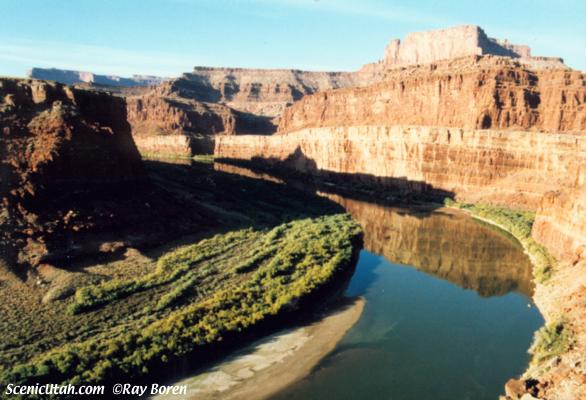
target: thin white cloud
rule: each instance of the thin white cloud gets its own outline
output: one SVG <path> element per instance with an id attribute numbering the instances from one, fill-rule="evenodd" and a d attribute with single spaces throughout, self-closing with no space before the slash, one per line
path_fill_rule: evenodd
<path id="1" fill-rule="evenodd" d="M 90 71 L 103 74 L 128 75 L 137 74 L 144 74 L 168 76 L 176 76 L 191 69 L 195 64 L 206 64 L 207 60 L 203 58 L 190 55 L 172 53 L 131 51 L 123 49 L 82 44 L 73 44 L 56 42 L 1 38 L 0 43 L 0 62 L 15 62 L 32 67 L 50 67 Z"/>

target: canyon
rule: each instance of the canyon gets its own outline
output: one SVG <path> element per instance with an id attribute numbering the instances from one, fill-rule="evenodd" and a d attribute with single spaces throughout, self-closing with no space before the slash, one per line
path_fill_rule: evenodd
<path id="1" fill-rule="evenodd" d="M 200 153 L 212 153 L 216 135 L 253 134 L 272 134 L 278 130 L 295 128 L 295 122 L 290 120 L 290 111 L 283 113 L 288 106 L 306 96 L 335 89 L 365 87 L 388 80 L 389 76 L 399 85 L 405 84 L 408 92 L 416 85 L 422 96 L 438 96 L 437 91 L 459 90 L 452 98 L 469 91 L 474 78 L 467 76 L 477 72 L 467 71 L 464 63 L 444 65 L 444 70 L 463 68 L 466 82 L 458 89 L 458 81 L 436 82 L 435 77 L 426 78 L 428 71 L 424 68 L 418 76 L 411 77 L 413 70 L 406 67 L 464 57 L 469 59 L 473 69 L 478 57 L 491 55 L 502 56 L 515 61 L 511 67 L 528 66 L 543 69 L 569 70 L 560 58 L 532 57 L 529 46 L 512 44 L 505 40 L 492 39 L 478 26 L 466 25 L 436 31 L 410 33 L 404 40 L 394 39 L 389 43 L 382 59 L 378 62 L 366 64 L 357 71 L 345 72 L 304 71 L 291 69 L 252 69 L 242 68 L 198 67 L 178 78 L 166 80 L 155 77 L 120 78 L 75 71 L 35 68 L 31 70 L 30 76 L 73 84 L 85 84 L 100 90 L 109 90 L 127 98 L 129 120 L 139 151 L 144 154 L 161 154 L 188 157 Z M 490 105 L 490 86 L 522 79 L 527 80 L 527 93 L 520 89 L 512 99 L 500 99 L 514 109 L 517 101 L 526 105 L 527 111 L 523 116 L 507 111 L 498 116 L 488 109 L 480 121 L 467 121 L 466 127 L 471 124 L 492 126 L 508 124 L 507 118 L 519 118 L 518 124 L 530 124 L 535 115 L 533 108 L 538 100 L 531 90 L 536 78 L 530 73 L 517 77 L 518 71 L 512 71 L 510 77 L 490 76 L 476 78 L 487 81 L 486 95 L 476 100 Z M 395 113 L 406 97 L 395 97 L 386 107 L 396 107 L 391 111 Z M 452 114 L 462 106 L 468 106 L 467 99 L 462 98 L 452 104 Z M 428 89 L 413 81 L 430 79 Z M 421 113 L 409 113 L 411 118 L 424 118 Z M 311 109 L 319 113 L 319 104 L 312 104 Z M 574 101 L 571 90 L 567 95 L 569 103 Z M 455 115 L 452 126 L 461 126 Z M 552 79 L 566 79 L 559 74 Z M 546 84 L 549 77 L 543 77 L 542 81 Z M 410 107 L 400 107 L 404 112 Z M 549 126 L 555 121 L 545 121 Z M 447 111 L 442 108 L 437 113 Z"/>
<path id="2" fill-rule="evenodd" d="M 382 60 L 366 65 L 354 72 L 320 72 L 293 70 L 195 67 L 193 71 L 156 87 L 150 93 L 129 97 L 129 117 L 139 149 L 146 153 L 162 152 L 186 156 L 200 152 L 209 153 L 217 134 L 271 134 L 278 130 L 290 130 L 296 127 L 291 119 L 299 116 L 298 107 L 305 107 L 307 101 L 288 109 L 292 104 L 309 95 L 327 93 L 334 89 L 369 87 L 378 82 L 388 82 L 390 76 L 404 76 L 411 79 L 429 80 L 429 89 L 421 88 L 412 81 L 396 82 L 397 86 L 404 84 L 408 91 L 417 86 L 424 96 L 441 94 L 441 90 L 451 91 L 458 86 L 458 80 L 439 83 L 423 69 L 419 77 L 411 77 L 412 70 L 403 71 L 404 67 L 433 61 L 450 60 L 456 57 L 472 57 L 470 64 L 475 65 L 478 57 L 484 55 L 506 55 L 515 59 L 513 68 L 528 64 L 544 69 L 554 68 L 567 70 L 561 59 L 530 56 L 530 48 L 490 38 L 478 26 L 461 26 L 431 33 L 422 32 L 409 34 L 402 45 L 399 40 L 391 41 Z M 521 87 L 515 97 L 501 100 L 514 108 L 517 102 L 528 105 L 527 113 L 517 123 L 531 123 L 536 99 L 528 86 L 526 94 Z M 536 79 L 530 74 L 518 77 L 511 71 L 512 76 L 485 77 L 488 96 L 491 85 L 523 78 L 530 87 Z M 515 111 L 497 116 L 488 111 L 476 125 L 494 125 L 493 118 L 503 118 L 501 125 L 507 123 L 506 118 L 516 118 Z M 393 97 L 394 103 L 385 105 L 398 108 L 413 115 L 403 103 L 404 97 Z M 456 112 L 468 99 L 463 98 L 452 104 L 452 114 Z M 470 88 L 465 86 L 472 80 L 467 79 L 459 93 L 453 93 L 453 99 Z M 307 106 L 316 113 L 322 112 L 316 103 Z M 443 70 L 452 70 L 457 67 L 448 63 Z M 567 101 L 572 102 L 574 93 L 570 90 Z M 345 110 L 331 110 L 337 115 L 343 115 Z M 387 100 L 383 99 L 376 103 L 378 108 Z M 492 100 L 488 97 L 483 100 L 489 105 Z M 559 74 L 552 79 L 566 79 Z M 308 97 L 316 102 L 317 95 Z M 300 117 L 309 123 L 307 116 Z M 202 114 L 201 109 L 209 110 Z M 290 116 L 296 111 L 296 117 Z"/>
<path id="3" fill-rule="evenodd" d="M 559 259 L 552 281 L 536 288 L 535 301 L 548 322 L 563 317 L 575 338 L 571 350 L 554 360 L 539 372 L 529 371 L 520 393 L 507 392 L 510 398 L 521 397 L 525 391 L 540 398 L 564 399 L 586 397 L 586 381 L 580 354 L 586 348 L 583 299 L 586 292 L 586 211 L 584 199 L 586 154 L 586 75 L 563 65 L 559 59 L 531 58 L 529 49 L 495 41 L 488 42 L 474 30 L 465 28 L 456 36 L 452 30 L 436 31 L 407 40 L 404 45 L 396 42 L 387 49 L 388 67 L 382 80 L 362 87 L 341 88 L 308 95 L 286 108 L 280 120 L 277 134 L 270 136 L 217 136 L 214 155 L 221 160 L 317 175 L 328 181 L 357 187 L 370 186 L 408 195 L 414 193 L 437 198 L 450 197 L 462 202 L 486 203 L 536 212 L 532 236 Z M 486 50 L 497 44 L 502 48 L 493 54 Z"/>
<path id="4" fill-rule="evenodd" d="M 140 156 L 167 155 L 190 158 L 195 154 L 214 154 L 216 160 L 250 165 L 300 176 L 317 176 L 329 185 L 433 201 L 449 198 L 465 203 L 483 203 L 533 212 L 532 237 L 558 259 L 549 281 L 537 283 L 533 298 L 549 325 L 562 320 L 564 329 L 572 334 L 571 346 L 563 353 L 529 369 L 524 376 L 507 384 L 506 395 L 509 399 L 528 398 L 563 399 L 586 398 L 586 112 L 586 75 L 566 66 L 560 58 L 531 56 L 530 47 L 490 38 L 478 26 L 465 26 L 415 34 L 389 42 L 383 59 L 352 72 L 327 72 L 198 67 L 178 78 L 166 80 L 153 77 L 118 78 L 71 71 L 33 69 L 30 75 L 77 85 L 69 86 L 54 82 L 2 78 L 0 82 L 1 162 L 0 167 L 2 212 L 0 216 L 1 250 L 10 263 L 50 269 L 48 263 L 88 254 L 111 254 L 141 243 L 157 243 L 212 223 L 210 213 L 223 222 L 233 217 L 232 202 L 224 211 L 216 205 L 226 196 L 240 197 L 243 193 L 230 191 L 231 182 L 218 185 L 222 178 L 190 175 L 179 183 L 169 178 L 175 171 L 149 179 Z M 429 273 L 454 280 L 481 293 L 491 293 L 490 283 L 470 280 L 475 271 L 453 270 L 459 260 L 435 258 L 415 260 L 397 250 L 406 247 L 425 250 L 442 237 L 425 237 L 426 221 L 393 216 L 388 223 L 404 231 L 388 241 L 387 226 L 374 226 L 380 236 L 365 237 L 368 248 L 407 263 L 417 263 Z M 387 217 L 383 209 L 363 208 L 360 203 L 328 195 L 366 225 Z M 528 277 L 507 275 L 506 268 L 519 260 L 500 259 L 499 279 L 515 285 Z M 463 224 L 447 234 L 460 235 L 470 226 Z M 524 283 L 515 289 L 527 294 L 532 290 Z M 201 193 L 194 187 L 205 184 L 210 193 Z M 264 205 L 285 201 L 268 197 Z"/>

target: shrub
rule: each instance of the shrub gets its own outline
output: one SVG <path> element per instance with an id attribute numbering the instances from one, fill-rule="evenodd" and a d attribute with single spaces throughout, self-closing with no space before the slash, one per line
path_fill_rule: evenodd
<path id="1" fill-rule="evenodd" d="M 534 340 L 528 352 L 532 355 L 532 364 L 539 364 L 552 358 L 560 355 L 566 352 L 571 345 L 571 335 L 568 328 L 563 321 L 558 320 L 545 325 L 536 332 L 534 336 Z"/>

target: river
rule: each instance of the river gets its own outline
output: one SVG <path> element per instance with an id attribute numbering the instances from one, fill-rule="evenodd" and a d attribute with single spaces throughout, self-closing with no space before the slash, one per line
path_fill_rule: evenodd
<path id="1" fill-rule="evenodd" d="M 298 379 L 268 397 L 276 400 L 373 399 L 419 400 L 424 399 L 494 400 L 503 393 L 504 384 L 511 377 L 519 376 L 525 369 L 529 360 L 528 351 L 534 332 L 544 323 L 542 317 L 532 302 L 531 264 L 519 243 L 507 233 L 455 210 L 424 208 L 413 209 L 399 208 L 322 193 L 345 208 L 364 228 L 364 243 L 355 272 L 344 295 L 349 298 L 362 298 L 364 305 L 362 312 L 338 337 L 332 334 L 331 345 Z M 239 352 L 238 361 L 230 359 L 211 369 L 215 375 L 206 373 L 191 381 L 192 386 L 207 380 L 217 381 L 218 373 L 224 374 L 243 360 L 255 359 L 259 350 L 268 343 L 278 351 L 279 335 L 264 344 L 255 344 Z M 287 356 L 279 356 L 278 367 L 271 376 L 271 366 L 265 366 L 264 375 L 278 381 L 281 370 L 293 369 L 306 359 L 293 355 L 300 345 L 286 347 Z M 214 393 L 211 398 L 241 398 L 230 389 Z M 246 378 L 236 378 L 230 383 L 236 388 L 246 384 Z M 325 339 L 298 332 L 304 336 L 303 343 Z M 247 398 L 254 398 L 255 391 L 246 390 Z M 287 331 L 283 337 L 289 338 L 293 331 Z"/>

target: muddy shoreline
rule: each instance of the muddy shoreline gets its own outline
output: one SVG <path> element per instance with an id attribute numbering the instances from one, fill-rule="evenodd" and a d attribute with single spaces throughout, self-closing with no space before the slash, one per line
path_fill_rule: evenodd
<path id="1" fill-rule="evenodd" d="M 309 374 L 322 358 L 332 351 L 346 333 L 359 319 L 364 307 L 364 299 L 358 298 L 326 311 L 316 320 L 291 329 L 284 330 L 259 340 L 221 361 L 201 374 L 174 382 L 173 385 L 188 385 L 186 398 L 202 400 L 222 398 L 228 400 L 253 399 L 265 399 L 275 394 Z M 168 396 L 158 396 L 153 399 L 163 400 L 172 398 Z"/>

